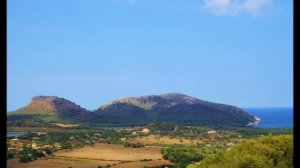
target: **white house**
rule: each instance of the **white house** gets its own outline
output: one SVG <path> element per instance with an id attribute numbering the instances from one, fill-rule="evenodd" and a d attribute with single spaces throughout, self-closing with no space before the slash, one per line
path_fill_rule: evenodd
<path id="1" fill-rule="evenodd" d="M 217 132 L 215 130 L 211 130 L 206 132 L 209 134 L 213 134 Z"/>
<path id="2" fill-rule="evenodd" d="M 141 132 L 145 133 L 149 133 L 150 129 L 146 128 L 144 128 Z"/>

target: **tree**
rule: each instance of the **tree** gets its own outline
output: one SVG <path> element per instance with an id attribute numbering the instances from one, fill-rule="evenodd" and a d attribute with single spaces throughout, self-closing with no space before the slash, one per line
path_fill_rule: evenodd
<path id="1" fill-rule="evenodd" d="M 27 163 L 33 160 L 31 158 L 30 156 L 26 154 L 27 155 L 22 155 L 19 160 L 19 162 L 23 163 Z"/>
<path id="2" fill-rule="evenodd" d="M 9 159 L 14 158 L 13 154 L 11 152 L 7 151 L 7 159 Z"/>
<path id="3" fill-rule="evenodd" d="M 189 165 L 188 168 L 216 168 L 220 167 L 227 168 L 263 168 L 267 167 L 284 168 L 289 168 L 293 167 L 293 137 L 290 135 L 275 136 L 269 135 L 270 136 L 261 137 L 256 140 L 249 140 L 245 142 L 238 144 L 229 151 L 221 151 L 215 154 L 210 154 L 202 161 L 197 164 Z"/>

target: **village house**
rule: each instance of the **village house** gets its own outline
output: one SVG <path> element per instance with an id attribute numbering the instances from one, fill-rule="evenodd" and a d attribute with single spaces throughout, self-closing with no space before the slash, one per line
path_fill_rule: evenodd
<path id="1" fill-rule="evenodd" d="M 228 143 L 225 145 L 229 146 L 233 146 L 235 144 L 233 143 Z"/>
<path id="2" fill-rule="evenodd" d="M 207 131 L 207 134 L 215 134 L 217 132 L 214 130 L 209 130 L 211 131 Z"/>
<path id="3" fill-rule="evenodd" d="M 18 145 L 19 144 L 19 140 L 17 139 L 11 139 L 9 142 L 11 146 L 15 146 L 14 147 Z"/>
<path id="4" fill-rule="evenodd" d="M 146 128 L 144 128 L 141 132 L 145 133 L 149 133 L 150 131 L 150 129 Z"/>
<path id="5" fill-rule="evenodd" d="M 179 127 L 177 126 L 175 126 L 174 131 L 178 131 L 179 129 Z"/>
<path id="6" fill-rule="evenodd" d="M 37 147 L 37 143 L 32 143 L 31 145 L 32 149 L 38 149 L 40 147 Z"/>
<path id="7" fill-rule="evenodd" d="M 33 137 L 32 140 L 36 140 L 35 141 L 39 140 L 39 137 Z"/>
<path id="8" fill-rule="evenodd" d="M 8 152 L 12 153 L 14 155 L 18 153 L 18 152 L 17 148 L 14 148 L 10 147 L 9 149 L 8 147 Z"/>
<path id="9" fill-rule="evenodd" d="M 40 148 L 44 149 L 48 149 L 52 150 L 53 148 L 53 146 L 51 145 L 45 145 Z"/>
<path id="10" fill-rule="evenodd" d="M 40 135 L 46 135 L 48 133 L 44 132 L 39 132 L 37 133 L 40 137 Z"/>
<path id="11" fill-rule="evenodd" d="M 53 145 L 54 149 L 58 150 L 61 149 L 61 145 L 58 143 L 54 143 Z"/>

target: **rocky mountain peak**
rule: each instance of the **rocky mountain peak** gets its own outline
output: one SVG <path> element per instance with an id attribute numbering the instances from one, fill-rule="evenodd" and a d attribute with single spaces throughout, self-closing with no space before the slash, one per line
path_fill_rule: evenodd
<path id="1" fill-rule="evenodd" d="M 171 93 L 169 93 L 158 95 L 161 97 L 165 99 L 172 100 L 170 101 L 175 101 L 176 103 L 191 104 L 189 105 L 193 104 L 202 103 L 205 101 L 202 101 L 196 98 L 190 96 L 175 92 Z"/>
<path id="2" fill-rule="evenodd" d="M 27 106 L 22 109 L 28 111 L 47 112 L 68 113 L 84 113 L 88 112 L 87 110 L 72 102 L 63 98 L 61 98 L 54 96 L 35 96 L 37 97 L 33 97 L 31 101 Z"/>

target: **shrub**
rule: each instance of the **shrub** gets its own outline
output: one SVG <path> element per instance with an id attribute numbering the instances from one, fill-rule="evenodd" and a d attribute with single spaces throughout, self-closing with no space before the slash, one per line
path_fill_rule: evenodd
<path id="1" fill-rule="evenodd" d="M 124 144 L 124 148 L 125 147 L 138 148 L 146 146 L 144 144 L 140 143 L 132 143 L 132 144 L 127 142 Z"/>
<path id="2" fill-rule="evenodd" d="M 187 148 L 183 147 L 179 148 L 175 147 L 170 147 L 168 148 L 162 148 L 161 151 L 162 154 L 164 159 L 166 159 L 176 164 L 180 165 L 180 167 L 184 167 L 191 163 L 191 162 L 195 162 L 199 161 L 203 159 L 203 154 L 199 151 L 195 149 L 191 148 Z"/>
<path id="3" fill-rule="evenodd" d="M 23 163 L 27 163 L 33 160 L 31 158 L 29 155 L 22 155 L 19 160 L 19 162 Z"/>
<path id="4" fill-rule="evenodd" d="M 13 154 L 11 152 L 7 152 L 7 159 L 9 159 L 14 158 Z"/>
<path id="5" fill-rule="evenodd" d="M 140 159 L 140 162 L 151 161 L 153 160 L 151 159 Z"/>
<path id="6" fill-rule="evenodd" d="M 213 168 L 222 167 L 226 168 L 237 167 L 253 167 L 258 168 L 273 167 L 288 168 L 293 167 L 293 138 L 291 135 L 277 136 L 273 136 L 269 135 L 269 136 L 262 137 L 255 140 L 249 140 L 245 142 L 238 144 L 229 151 L 221 151 L 215 154 L 208 155 L 203 161 L 196 165 L 189 165 L 188 168 L 204 168 L 208 167 Z"/>
<path id="7" fill-rule="evenodd" d="M 44 149 L 46 153 L 47 154 L 52 154 L 53 152 L 50 148 L 46 148 Z"/>
<path id="8" fill-rule="evenodd" d="M 45 157 L 45 155 L 44 151 L 40 150 L 39 149 L 36 153 L 36 156 L 39 157 Z"/>

